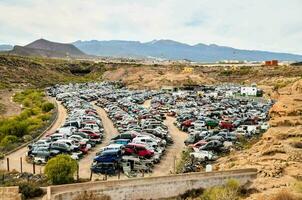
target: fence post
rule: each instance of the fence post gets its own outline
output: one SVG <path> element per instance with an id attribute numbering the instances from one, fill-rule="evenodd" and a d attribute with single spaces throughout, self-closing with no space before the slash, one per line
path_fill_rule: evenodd
<path id="1" fill-rule="evenodd" d="M 118 168 L 118 181 L 120 178 L 120 168 Z"/>
<path id="2" fill-rule="evenodd" d="M 92 171 L 90 169 L 90 182 L 92 179 Z"/>
<path id="3" fill-rule="evenodd" d="M 7 171 L 9 172 L 10 171 L 9 158 L 7 158 Z"/>
<path id="4" fill-rule="evenodd" d="M 173 173 L 176 174 L 176 156 L 174 156 L 173 169 Z"/>
<path id="5" fill-rule="evenodd" d="M 79 182 L 79 163 L 77 163 L 77 182 Z"/>
<path id="6" fill-rule="evenodd" d="M 33 174 L 35 174 L 35 162 L 33 162 Z"/>
<path id="7" fill-rule="evenodd" d="M 20 157 L 20 172 L 23 173 L 23 168 L 22 157 Z"/>

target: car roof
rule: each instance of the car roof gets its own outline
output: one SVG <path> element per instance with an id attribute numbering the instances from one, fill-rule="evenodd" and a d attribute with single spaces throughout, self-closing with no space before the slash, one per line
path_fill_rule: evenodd
<path id="1" fill-rule="evenodd" d="M 110 144 L 104 148 L 109 147 L 120 147 L 125 145 L 122 144 Z"/>
<path id="2" fill-rule="evenodd" d="M 118 149 L 107 149 L 109 150 L 105 150 L 101 153 L 103 154 L 104 153 L 115 153 L 121 151 Z"/>
<path id="3" fill-rule="evenodd" d="M 128 143 L 128 145 L 136 146 L 143 147 L 147 147 L 145 145 L 133 143 Z"/>

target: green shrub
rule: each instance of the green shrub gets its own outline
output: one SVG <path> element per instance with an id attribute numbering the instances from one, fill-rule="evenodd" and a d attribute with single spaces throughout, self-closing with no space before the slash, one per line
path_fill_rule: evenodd
<path id="1" fill-rule="evenodd" d="M 74 175 L 77 169 L 77 162 L 68 155 L 58 155 L 47 162 L 44 172 L 46 175 L 49 181 L 54 184 L 63 184 L 72 183 L 74 180 Z"/>
<path id="2" fill-rule="evenodd" d="M 19 188 L 20 192 L 23 196 L 26 199 L 30 199 L 35 197 L 39 197 L 43 195 L 43 191 L 39 186 L 38 188 L 37 184 L 27 182 L 19 184 Z"/>
<path id="3" fill-rule="evenodd" d="M 29 141 L 33 140 L 33 137 L 30 135 L 25 135 L 24 134 L 23 139 L 25 142 L 29 142 Z"/>
<path id="4" fill-rule="evenodd" d="M 183 151 L 182 150 L 181 159 L 177 162 L 176 169 L 176 173 L 179 174 L 177 173 L 182 173 L 183 171 L 183 169 L 186 163 L 189 163 L 191 160 L 190 153 L 192 152 L 188 149 L 187 149 Z"/>
<path id="5" fill-rule="evenodd" d="M 43 91 L 39 90 L 28 89 L 21 92 L 15 94 L 13 98 L 15 102 L 21 103 L 24 107 L 23 111 L 17 116 L 12 117 L 8 118 L 4 118 L 0 119 L 0 144 L 6 145 L 0 150 L 8 151 L 12 149 L 19 144 L 14 144 L 6 139 L 7 140 L 1 141 L 6 138 L 4 137 L 10 135 L 19 138 L 18 142 L 28 141 L 23 136 L 27 135 L 27 138 L 32 137 L 39 135 L 37 131 L 47 123 L 44 122 L 51 118 L 51 113 L 47 113 L 55 106 L 53 104 L 45 102 L 44 95 Z"/>
<path id="6" fill-rule="evenodd" d="M 55 107 L 53 103 L 47 102 L 45 103 L 43 103 L 42 106 L 42 111 L 44 112 L 48 112 L 52 110 L 53 108 L 54 110 L 54 106 Z"/>
<path id="7" fill-rule="evenodd" d="M 12 144 L 17 142 L 18 140 L 19 139 L 15 136 L 11 135 L 8 135 L 4 137 L 1 141 L 0 146 L 3 146 L 4 147 Z"/>
<path id="8" fill-rule="evenodd" d="M 205 191 L 202 195 L 201 198 L 201 200 L 238 200 L 240 199 L 239 190 L 239 183 L 235 180 L 231 179 L 223 186 L 218 186 L 207 189 Z"/>

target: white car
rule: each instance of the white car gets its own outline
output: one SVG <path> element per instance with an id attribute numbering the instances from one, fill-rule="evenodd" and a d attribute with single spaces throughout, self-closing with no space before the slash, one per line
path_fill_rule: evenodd
<path id="1" fill-rule="evenodd" d="M 69 146 L 70 146 L 71 151 L 77 150 L 79 148 L 79 144 L 74 141 L 75 140 L 69 139 L 60 139 L 56 141 L 59 142 L 67 144 Z"/>
<path id="2" fill-rule="evenodd" d="M 131 141 L 134 143 L 136 143 L 141 142 L 146 143 L 151 146 L 158 146 L 158 142 L 154 139 L 148 136 L 144 136 L 146 137 L 136 137 Z"/>
<path id="3" fill-rule="evenodd" d="M 206 151 L 203 150 L 199 151 L 190 153 L 190 156 L 199 161 L 202 161 L 213 160 L 217 159 L 217 157 L 213 152 L 209 151 Z"/>

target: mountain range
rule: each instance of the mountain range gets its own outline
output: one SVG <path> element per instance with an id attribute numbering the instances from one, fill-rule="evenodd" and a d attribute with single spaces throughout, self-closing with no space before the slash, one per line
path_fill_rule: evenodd
<path id="1" fill-rule="evenodd" d="M 73 43 L 61 43 L 53 42 L 43 39 L 39 39 L 25 46 L 0 45 L 0 51 L 5 51 L 5 53 L 26 56 L 37 56 L 63 58 L 90 58 L 96 56 L 135 58 L 157 58 L 169 60 L 184 60 L 182 59 L 201 62 L 214 62 L 223 60 L 258 61 L 271 60 L 273 59 L 285 61 L 302 61 L 302 55 L 253 50 L 245 50 L 213 44 L 208 45 L 200 43 L 195 45 L 190 45 L 171 40 L 155 40 L 143 43 L 138 41 L 125 41 L 121 40 L 99 41 L 95 40 L 87 41 L 77 41 Z"/>
<path id="2" fill-rule="evenodd" d="M 10 45 L 2 44 L 4 45 L 0 45 L 0 51 L 9 51 L 13 49 L 13 47 L 14 46 Z"/>
<path id="3" fill-rule="evenodd" d="M 155 40 L 143 43 L 138 41 L 124 41 L 120 40 L 102 41 L 92 40 L 90 41 L 77 41 L 73 43 L 74 45 L 87 54 L 99 56 L 129 57 L 136 58 L 146 58 L 150 57 L 174 60 L 178 60 L 185 59 L 193 61 L 210 62 L 224 60 L 237 60 L 260 61 L 275 59 L 279 60 L 298 61 L 302 61 L 302 55 L 283 53 L 278 53 L 266 51 L 248 50 L 244 50 L 232 48 L 233 47 L 220 46 L 213 44 L 208 45 L 200 43 L 195 45 L 190 45 L 171 40 Z"/>
<path id="4" fill-rule="evenodd" d="M 12 50 L 5 52 L 9 54 L 10 54 L 26 56 L 39 56 L 43 57 L 60 58 L 70 58 L 68 57 L 75 58 L 82 58 L 86 57 L 86 54 L 84 53 L 72 44 L 52 42 L 44 39 L 39 39 L 25 46 L 17 46 L 19 45 L 14 46 Z"/>

